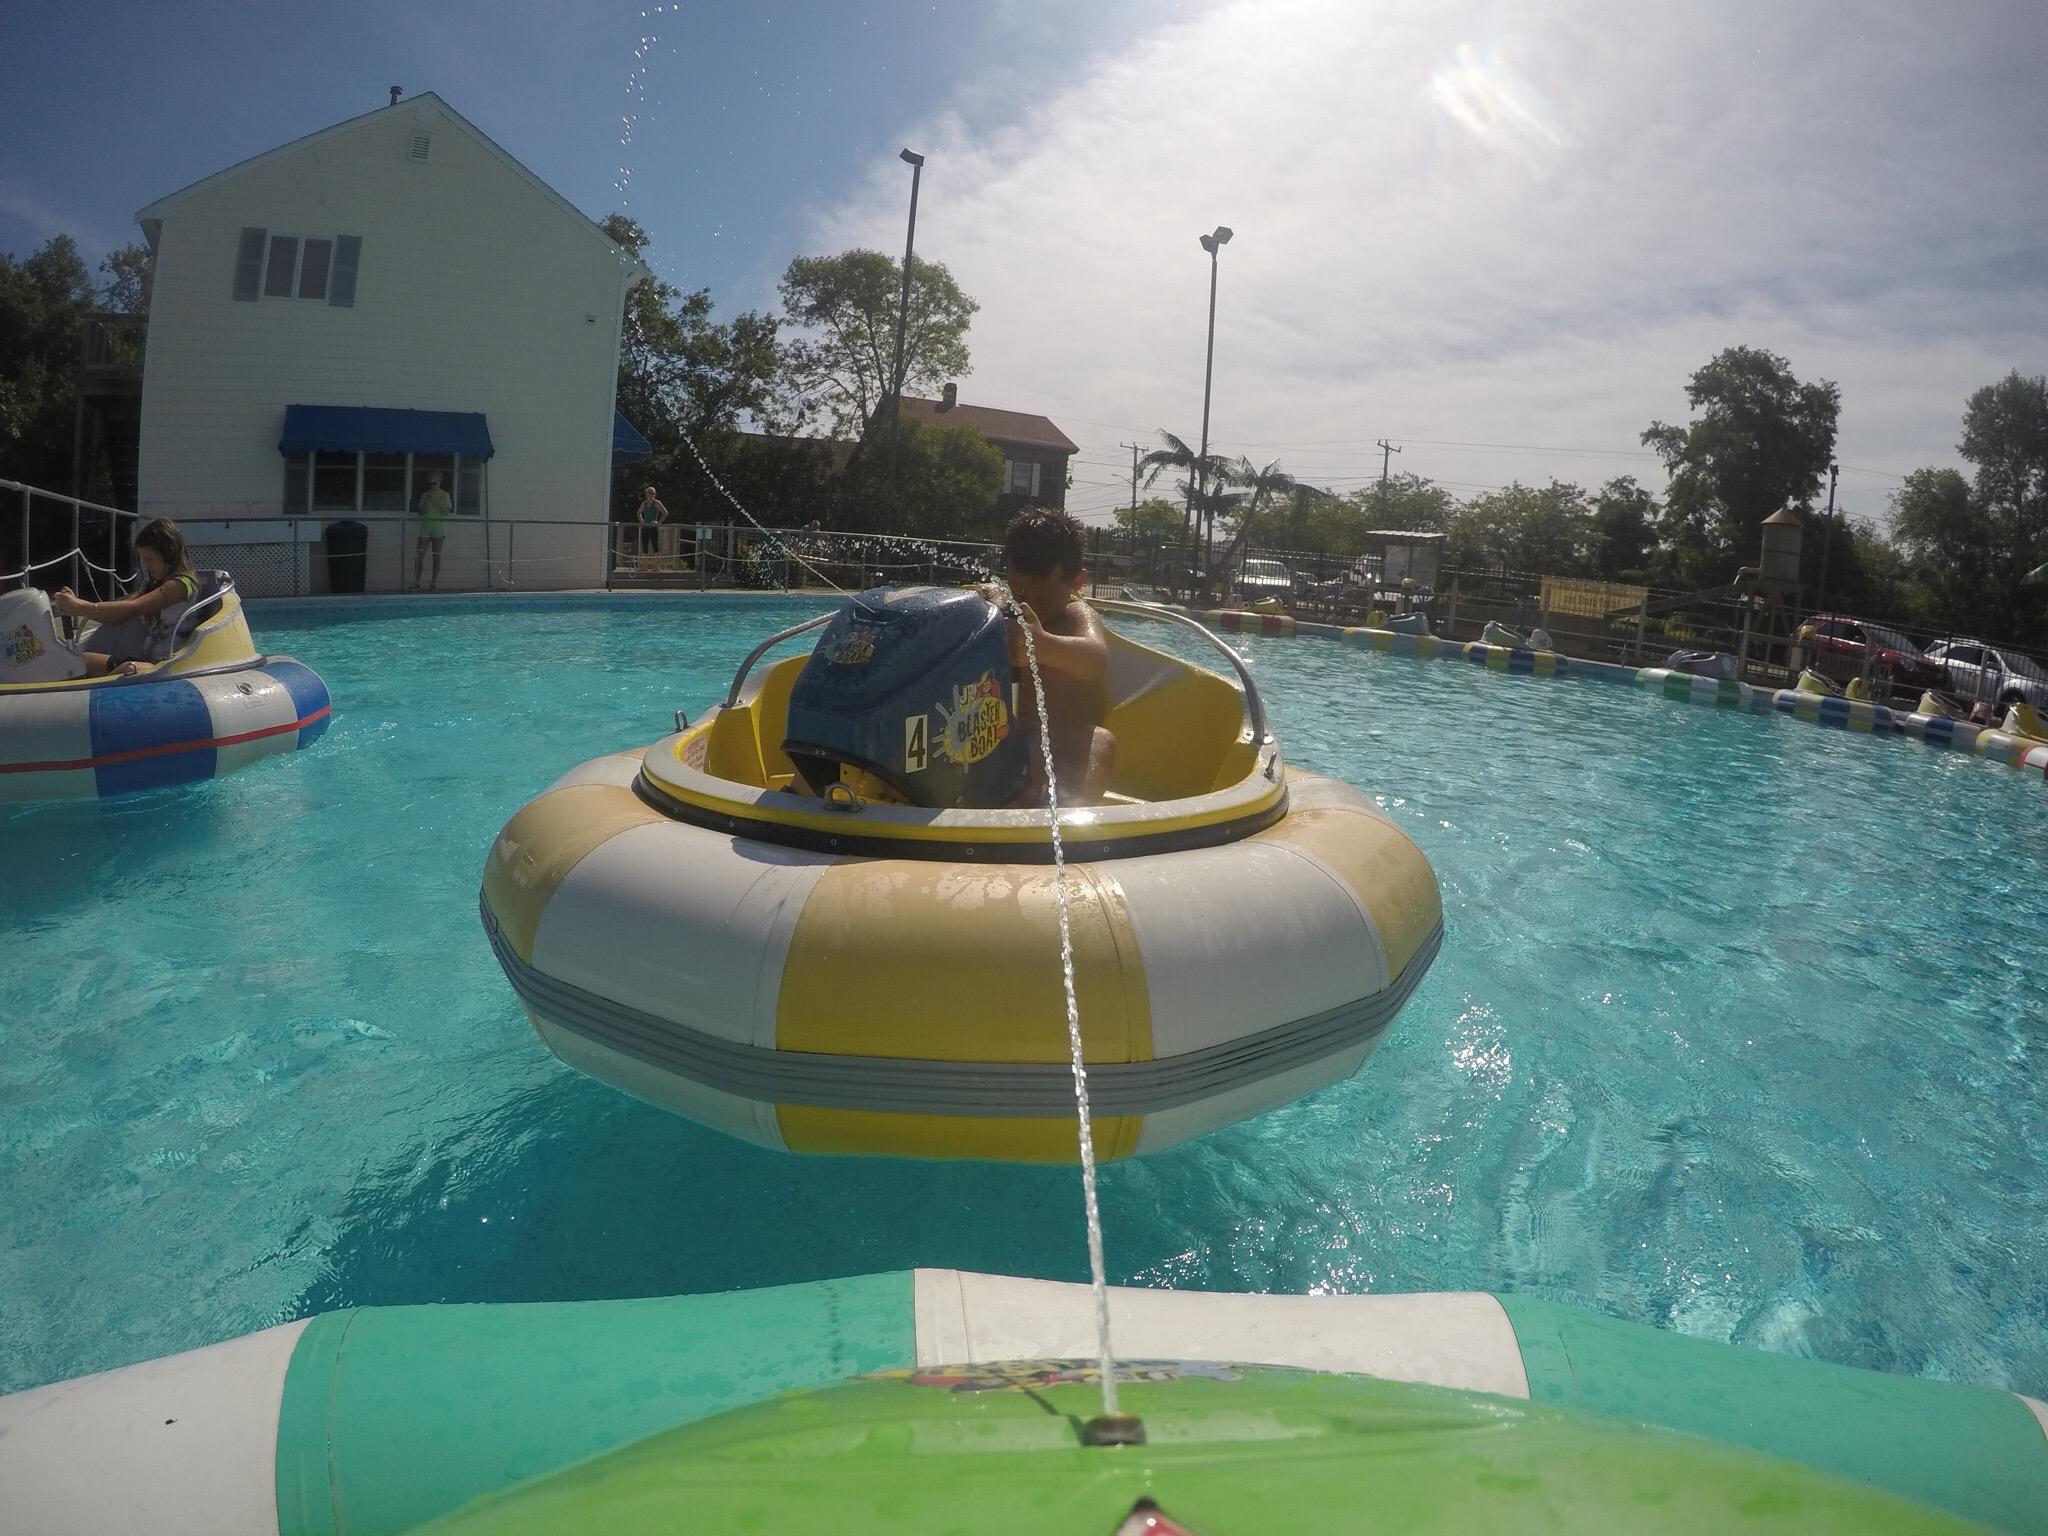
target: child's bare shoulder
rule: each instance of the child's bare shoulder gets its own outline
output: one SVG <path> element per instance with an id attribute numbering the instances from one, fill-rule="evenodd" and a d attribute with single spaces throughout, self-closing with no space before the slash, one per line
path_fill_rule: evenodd
<path id="1" fill-rule="evenodd" d="M 1077 597 L 1068 602 L 1064 608 L 1043 622 L 1049 631 L 1066 636 L 1087 636 L 1101 633 L 1102 627 L 1098 616 L 1090 605 Z"/>

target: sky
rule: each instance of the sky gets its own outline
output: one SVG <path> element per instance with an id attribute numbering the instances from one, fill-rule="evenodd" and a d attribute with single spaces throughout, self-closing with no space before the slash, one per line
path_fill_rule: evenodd
<path id="1" fill-rule="evenodd" d="M 1875 521 L 1906 470 L 1953 463 L 1964 399 L 2009 371 L 2048 371 L 2048 7 L 2035 0 L 1724 0 L 1688 6 L 1605 0 L 991 0 L 984 4 L 469 3 L 25 5 L 0 6 L 10 85 L 0 96 L 0 249 L 24 256 L 56 232 L 72 233 L 90 260 L 137 237 L 134 209 L 237 160 L 384 103 L 388 85 L 434 90 L 593 218 L 623 207 L 651 233 L 650 263 L 671 282 L 711 291 L 720 315 L 775 307 L 775 281 L 792 257 L 866 245 L 900 255 L 909 190 L 903 146 L 925 153 L 916 244 L 979 301 L 962 400 L 1046 414 L 1080 445 L 1068 505 L 1098 521 L 1130 497 L 1128 444 L 1200 435 L 1210 262 L 1196 236 L 1229 225 L 1218 268 L 1211 446 L 1343 490 L 1377 477 L 1383 437 L 1402 449 L 1392 464 L 1468 495 L 1512 482 L 1664 480 L 1639 435 L 1651 421 L 1686 419 L 1685 379 L 1724 346 L 1763 346 L 1842 389 L 1840 506 Z"/>

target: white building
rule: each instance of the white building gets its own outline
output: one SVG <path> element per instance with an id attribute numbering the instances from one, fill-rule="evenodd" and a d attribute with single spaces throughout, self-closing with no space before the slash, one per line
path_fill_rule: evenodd
<path id="1" fill-rule="evenodd" d="M 411 580 L 416 508 L 432 469 L 453 494 L 442 586 L 584 587 L 603 583 L 621 322 L 626 289 L 647 270 L 601 229 L 431 92 L 338 124 L 236 165 L 150 204 L 136 215 L 156 256 L 142 395 L 138 474 L 140 511 L 176 518 L 205 558 L 228 567 L 251 594 L 327 590 L 321 536 L 331 522 L 352 518 L 370 526 L 367 587 L 385 591 Z"/>

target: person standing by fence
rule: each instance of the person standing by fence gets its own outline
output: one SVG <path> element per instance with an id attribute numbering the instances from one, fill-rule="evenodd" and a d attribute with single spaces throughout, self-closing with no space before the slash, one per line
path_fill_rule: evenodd
<path id="1" fill-rule="evenodd" d="M 437 590 L 446 536 L 446 518 L 452 510 L 451 498 L 442 487 L 442 474 L 438 471 L 430 471 L 427 476 L 428 486 L 418 501 L 419 529 L 412 590 L 419 590 L 422 572 L 430 545 L 433 561 L 430 590 Z"/>
<path id="2" fill-rule="evenodd" d="M 668 510 L 658 498 L 655 487 L 650 484 L 643 487 L 643 499 L 636 515 L 639 525 L 639 553 L 644 554 L 659 552 L 659 525 L 668 519 Z"/>

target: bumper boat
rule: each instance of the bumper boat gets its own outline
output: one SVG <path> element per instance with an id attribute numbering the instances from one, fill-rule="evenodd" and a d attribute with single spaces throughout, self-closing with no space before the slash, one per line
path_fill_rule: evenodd
<path id="1" fill-rule="evenodd" d="M 862 594 L 839 610 L 768 637 L 742 662 L 722 705 L 641 751 L 578 766 L 514 815 L 495 840 L 482 878 L 481 919 L 501 965 L 544 1042 L 565 1062 L 638 1097 L 765 1147 L 796 1152 L 1066 1162 L 1078 1157 L 1048 814 L 1015 807 L 1026 756 L 1003 619 L 974 593 L 906 587 Z M 1145 1154 L 1284 1104 L 1358 1072 L 1428 970 L 1443 936 L 1438 883 L 1424 856 L 1368 797 L 1342 783 L 1286 768 L 1244 661 L 1197 623 L 1151 607 L 1103 601 L 1098 610 L 1180 626 L 1220 652 L 1228 678 L 1110 632 L 1106 725 L 1118 741 L 1107 804 L 1062 810 L 1075 974 L 1098 1157 Z M 814 652 L 755 668 L 772 646 L 822 627 Z"/>
<path id="2" fill-rule="evenodd" d="M 207 572 L 169 639 L 167 657 L 126 676 L 85 677 L 82 650 L 108 648 L 109 636 L 89 625 L 76 643 L 59 636 L 46 595 L 30 588 L 0 596 L 0 803 L 63 798 L 103 798 L 224 776 L 257 760 L 310 745 L 325 730 L 331 708 L 326 685 L 314 671 L 292 658 L 258 653 L 231 578 L 224 572 Z"/>
<path id="3" fill-rule="evenodd" d="M 0 1504 L 9 1536 L 282 1536 L 476 1532 L 1113 1532 L 1142 1496 L 1190 1530 L 1211 1533 L 1554 1530 L 1595 1533 L 2048 1530 L 2048 1407 L 2004 1390 L 1871 1372 L 1664 1332 L 1525 1295 L 1468 1293 L 1290 1296 L 1110 1289 L 1121 1405 L 1144 1421 L 1145 1445 L 1083 1446 L 1075 1430 L 1098 1408 L 1093 1297 L 1087 1286 L 952 1270 L 920 1269 L 721 1294 L 585 1302 L 367 1307 L 315 1316 L 188 1352 L 0 1398 Z"/>

